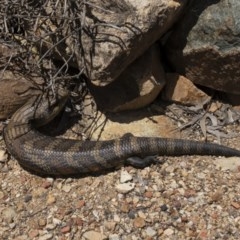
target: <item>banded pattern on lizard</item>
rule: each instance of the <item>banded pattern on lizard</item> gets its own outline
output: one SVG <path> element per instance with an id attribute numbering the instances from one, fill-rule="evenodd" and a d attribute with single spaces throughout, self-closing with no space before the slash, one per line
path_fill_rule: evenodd
<path id="1" fill-rule="evenodd" d="M 80 175 L 80 174 L 97 172 L 119 166 L 127 163 L 137 167 L 143 167 L 151 163 L 154 155 L 163 156 L 196 155 L 211 155 L 234 156 L 240 156 L 240 151 L 220 145 L 212 143 L 199 142 L 188 140 L 160 138 L 135 137 L 129 134 L 125 135 L 121 138 L 107 141 L 80 141 L 67 139 L 63 139 L 46 136 L 37 131 L 32 123 L 35 119 L 39 122 L 52 119 L 59 111 L 65 103 L 67 95 L 64 91 L 58 99 L 41 96 L 37 96 L 32 98 L 13 115 L 8 125 L 4 131 L 4 137 L 8 151 L 12 154 L 25 169 L 32 171 L 41 175 L 57 176 Z"/>

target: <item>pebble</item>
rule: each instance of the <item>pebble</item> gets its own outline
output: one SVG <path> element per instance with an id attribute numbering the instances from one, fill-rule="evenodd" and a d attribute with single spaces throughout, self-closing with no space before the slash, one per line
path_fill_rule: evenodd
<path id="1" fill-rule="evenodd" d="M 127 203 L 123 203 L 120 208 L 121 211 L 125 213 L 128 213 L 129 211 L 129 204 Z"/>
<path id="2" fill-rule="evenodd" d="M 7 159 L 7 155 L 5 151 L 4 150 L 0 150 L 0 162 L 5 163 Z"/>
<path id="3" fill-rule="evenodd" d="M 116 214 L 114 214 L 114 216 L 113 220 L 116 222 L 120 222 L 121 221 L 120 217 Z"/>
<path id="4" fill-rule="evenodd" d="M 107 239 L 112 240 L 120 240 L 120 236 L 116 234 L 112 234 L 108 236 L 110 237 Z"/>
<path id="5" fill-rule="evenodd" d="M 61 220 L 57 218 L 53 218 L 52 221 L 53 224 L 55 225 L 59 225 L 61 222 Z"/>
<path id="6" fill-rule="evenodd" d="M 146 232 L 147 236 L 152 237 L 156 236 L 157 232 L 153 229 L 151 227 L 147 227 Z"/>
<path id="7" fill-rule="evenodd" d="M 1 190 L 0 192 L 0 200 L 4 198 L 5 195 L 4 194 Z"/>
<path id="8" fill-rule="evenodd" d="M 41 186 L 45 189 L 47 189 L 53 185 L 53 182 L 51 182 L 47 180 L 43 182 Z"/>
<path id="9" fill-rule="evenodd" d="M 29 238 L 32 239 L 37 237 L 38 235 L 39 237 L 39 231 L 36 229 L 32 229 L 34 230 L 30 230 L 28 233 Z"/>
<path id="10" fill-rule="evenodd" d="M 83 200 L 79 200 L 76 205 L 77 210 L 78 209 L 82 208 L 85 204 L 85 201 Z"/>
<path id="11" fill-rule="evenodd" d="M 143 228 L 145 225 L 145 220 L 143 218 L 139 217 L 135 218 L 133 223 L 134 227 L 139 228 Z"/>
<path id="12" fill-rule="evenodd" d="M 56 228 L 56 225 L 54 224 L 47 224 L 46 227 L 47 230 L 52 230 Z"/>
<path id="13" fill-rule="evenodd" d="M 53 234 L 49 233 L 44 235 L 39 237 L 38 240 L 49 240 L 53 238 Z"/>
<path id="14" fill-rule="evenodd" d="M 50 205 L 56 202 L 56 200 L 55 196 L 54 196 L 50 194 L 49 194 L 47 198 L 47 205 Z"/>
<path id="15" fill-rule="evenodd" d="M 216 165 L 224 171 L 226 170 L 237 171 L 239 166 L 240 166 L 240 158 L 238 157 L 231 157 L 227 158 L 225 157 L 221 157 L 216 160 Z"/>
<path id="16" fill-rule="evenodd" d="M 133 183 L 120 183 L 122 184 L 117 184 L 116 186 L 116 190 L 120 193 L 127 193 L 131 191 L 135 188 L 135 184 Z"/>
<path id="17" fill-rule="evenodd" d="M 164 230 L 163 234 L 167 236 L 169 236 L 173 235 L 174 231 L 173 229 L 167 228 L 169 229 Z"/>
<path id="18" fill-rule="evenodd" d="M 132 211 L 132 210 L 128 213 L 128 217 L 131 219 L 134 219 L 135 217 L 135 211 Z"/>
<path id="19" fill-rule="evenodd" d="M 87 240 L 102 240 L 106 239 L 106 236 L 103 234 L 99 232 L 93 231 L 88 231 L 83 234 L 83 238 Z"/>
<path id="20" fill-rule="evenodd" d="M 116 226 L 116 222 L 112 221 L 108 221 L 104 223 L 105 228 L 110 231 L 114 231 L 114 230 Z"/>
<path id="21" fill-rule="evenodd" d="M 144 197 L 151 198 L 153 197 L 153 192 L 151 191 L 147 191 L 147 193 L 146 191 L 144 195 L 146 196 Z"/>
<path id="22" fill-rule="evenodd" d="M 128 182 L 132 180 L 132 176 L 126 171 L 122 171 L 121 174 L 120 179 L 120 183 L 124 183 Z"/>
<path id="23" fill-rule="evenodd" d="M 66 226 L 62 228 L 61 229 L 61 233 L 65 234 L 71 231 L 71 227 L 70 226 Z"/>
<path id="24" fill-rule="evenodd" d="M 71 190 L 71 186 L 69 185 L 64 185 L 62 188 L 63 191 L 67 193 L 69 193 Z"/>
<path id="25" fill-rule="evenodd" d="M 24 197 L 24 202 L 26 202 L 26 203 L 32 200 L 32 195 L 28 194 Z"/>
<path id="26" fill-rule="evenodd" d="M 14 208 L 10 207 L 8 208 L 3 209 L 2 214 L 2 218 L 8 223 L 14 222 L 13 221 L 17 214 Z"/>
<path id="27" fill-rule="evenodd" d="M 40 218 L 38 221 L 39 228 L 40 227 L 45 227 L 47 223 L 46 219 Z"/>
<path id="28" fill-rule="evenodd" d="M 146 219 L 146 217 L 145 213 L 144 213 L 141 211 L 139 211 L 138 214 L 138 216 L 144 219 Z"/>
<path id="29" fill-rule="evenodd" d="M 236 209 L 240 209 L 240 202 L 232 202 L 231 205 Z"/>

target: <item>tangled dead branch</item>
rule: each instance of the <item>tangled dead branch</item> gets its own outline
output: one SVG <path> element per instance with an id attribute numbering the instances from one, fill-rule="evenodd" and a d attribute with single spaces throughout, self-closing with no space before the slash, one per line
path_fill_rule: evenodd
<path id="1" fill-rule="evenodd" d="M 50 0 L 23 0 L 19 1 L 9 0 L 0 0 L 0 44 L 9 54 L 0 54 L 0 69 L 3 74 L 5 70 L 19 71 L 23 74 L 28 76 L 32 74 L 40 76 L 44 79 L 44 86 L 54 88 L 55 84 L 61 82 L 65 84 L 69 82 L 70 79 L 77 78 L 85 71 L 85 73 L 90 70 L 85 68 L 86 62 L 83 35 L 91 39 L 93 43 L 100 39 L 96 35 L 98 26 L 100 25 L 111 28 L 119 28 L 111 23 L 107 23 L 99 19 L 95 19 L 89 23 L 85 14 L 92 15 L 92 9 L 108 13 L 112 11 L 85 0 L 76 1 L 68 0 L 60 0 L 56 1 Z"/>

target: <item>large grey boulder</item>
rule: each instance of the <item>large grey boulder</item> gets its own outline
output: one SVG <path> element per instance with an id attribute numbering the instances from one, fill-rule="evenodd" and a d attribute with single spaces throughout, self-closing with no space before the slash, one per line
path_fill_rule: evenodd
<path id="1" fill-rule="evenodd" d="M 185 16 L 168 39 L 166 45 L 166 52 L 170 63 L 175 71 L 186 76 L 189 79 L 195 83 L 222 91 L 233 93 L 240 93 L 240 1 L 232 0 L 211 0 L 205 1 L 193 0 L 192 5 L 187 12 Z"/>

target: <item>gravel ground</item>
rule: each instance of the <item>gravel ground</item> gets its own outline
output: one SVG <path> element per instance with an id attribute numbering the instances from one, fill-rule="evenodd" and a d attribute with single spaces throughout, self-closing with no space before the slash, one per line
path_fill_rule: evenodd
<path id="1" fill-rule="evenodd" d="M 53 239 L 65 240 L 70 239 L 96 240 L 101 239 L 119 240 L 156 239 L 240 239 L 240 158 L 206 157 L 199 156 L 185 157 L 170 157 L 161 159 L 160 163 L 141 170 L 130 167 L 126 167 L 98 176 L 92 176 L 81 178 L 54 179 L 50 178 L 43 178 L 30 174 L 21 168 L 15 160 L 4 155 L 4 142 L 0 135 L 0 159 L 1 163 L 0 176 L 1 181 L 0 190 L 0 233 L 1 239 L 15 240 L 36 239 L 42 240 Z M 223 142 L 224 144 L 240 149 L 240 137 Z M 240 132 L 240 126 L 231 126 L 233 131 Z"/>

